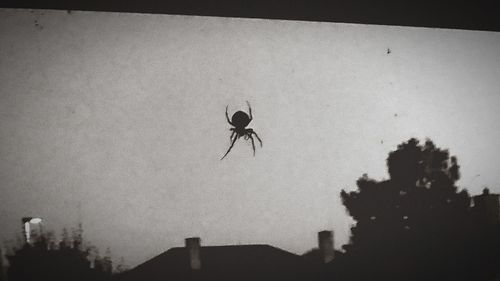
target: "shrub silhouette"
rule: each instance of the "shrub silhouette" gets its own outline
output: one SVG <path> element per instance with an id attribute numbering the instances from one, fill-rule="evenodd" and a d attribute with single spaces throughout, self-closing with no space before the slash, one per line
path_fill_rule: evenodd
<path id="1" fill-rule="evenodd" d="M 397 150 L 390 152 L 387 161 L 390 180 L 375 181 L 364 174 L 357 182 L 358 190 L 350 192 L 341 191 L 341 199 L 348 212 L 356 220 L 356 225 L 351 228 L 351 239 L 349 244 L 344 246 L 345 253 L 337 258 L 330 269 L 331 276 L 339 280 L 488 280 L 494 277 L 496 268 L 500 268 L 498 242 L 500 235 L 498 223 L 486 228 L 478 225 L 471 211 L 471 199 L 466 190 L 459 190 L 455 184 L 459 177 L 459 167 L 456 157 L 449 155 L 448 151 L 437 148 L 432 141 L 428 140 L 422 145 L 414 138 L 398 146 Z"/>
<path id="2" fill-rule="evenodd" d="M 100 258 L 95 248 L 91 246 L 84 247 L 81 228 L 73 232 L 73 236 L 71 240 L 65 228 L 62 234 L 62 240 L 56 244 L 52 233 L 43 234 L 34 238 L 32 244 L 26 243 L 22 244 L 19 249 L 14 249 L 14 253 L 6 256 L 9 261 L 9 267 L 7 271 L 8 280 L 13 281 L 63 281 L 109 280 L 111 273 L 111 261 L 109 257 Z"/>

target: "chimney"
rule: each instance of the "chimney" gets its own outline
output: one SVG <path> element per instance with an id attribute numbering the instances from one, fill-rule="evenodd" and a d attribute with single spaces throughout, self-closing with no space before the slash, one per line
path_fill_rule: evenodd
<path id="1" fill-rule="evenodd" d="M 331 231 L 326 231 L 326 230 L 318 233 L 318 239 L 319 249 L 321 257 L 321 261 L 324 263 L 327 263 L 333 260 L 334 256 L 334 247 L 333 232 Z"/>
<path id="2" fill-rule="evenodd" d="M 32 224 L 38 226 L 37 232 L 35 234 L 38 236 L 42 235 L 43 231 L 42 230 L 42 219 L 37 217 L 23 217 L 22 220 L 22 226 L 24 239 L 26 244 L 30 244 L 32 243 L 31 239 L 32 233 Z"/>
<path id="3" fill-rule="evenodd" d="M 482 194 L 473 197 L 474 207 L 477 216 L 477 220 L 487 224 L 494 225 L 500 223 L 500 205 L 499 194 L 491 194 L 488 188 L 484 188 Z"/>
<path id="4" fill-rule="evenodd" d="M 185 245 L 188 251 L 190 269 L 193 270 L 199 270 L 201 269 L 201 265 L 200 248 L 201 250 L 200 242 L 200 238 L 198 237 L 193 237 L 191 238 L 186 238 L 185 241 Z"/>

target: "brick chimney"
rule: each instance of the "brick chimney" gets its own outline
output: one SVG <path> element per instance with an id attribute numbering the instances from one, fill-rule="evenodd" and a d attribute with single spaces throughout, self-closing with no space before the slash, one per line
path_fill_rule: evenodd
<path id="1" fill-rule="evenodd" d="M 321 261 L 324 263 L 327 263 L 333 260 L 334 256 L 334 244 L 333 233 L 334 232 L 325 230 L 318 233 L 318 244 L 321 257 Z"/>
<path id="2" fill-rule="evenodd" d="M 186 248 L 188 251 L 189 263 L 191 271 L 192 270 L 200 270 L 201 268 L 201 264 L 200 249 L 201 251 L 200 241 L 201 241 L 199 237 L 193 237 L 191 238 L 186 238 L 185 240 L 185 244 Z"/>

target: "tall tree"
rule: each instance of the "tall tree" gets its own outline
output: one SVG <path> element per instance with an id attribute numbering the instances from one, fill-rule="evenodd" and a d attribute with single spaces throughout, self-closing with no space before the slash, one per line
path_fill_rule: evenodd
<path id="1" fill-rule="evenodd" d="M 357 223 L 352 227 L 351 242 L 344 247 L 345 253 L 336 264 L 336 272 L 338 280 L 479 280 L 477 270 L 470 269 L 476 262 L 472 259 L 474 230 L 470 217 L 471 198 L 466 190 L 459 190 L 455 183 L 459 178 L 459 167 L 456 157 L 450 156 L 448 151 L 436 147 L 432 141 L 428 140 L 422 145 L 414 138 L 398 146 L 396 150 L 389 153 L 387 164 L 390 179 L 379 181 L 372 179 L 365 175 L 357 181 L 358 190 L 350 192 L 341 191 L 341 199 L 347 210 Z"/>

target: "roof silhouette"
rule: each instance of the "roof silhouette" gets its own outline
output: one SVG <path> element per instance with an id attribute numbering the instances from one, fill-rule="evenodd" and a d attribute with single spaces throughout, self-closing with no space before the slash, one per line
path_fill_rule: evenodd
<path id="1" fill-rule="evenodd" d="M 135 280 L 139 281 L 170 280 L 242 280 L 307 280 L 308 264 L 301 256 L 267 245 L 232 245 L 228 246 L 202 246 L 200 251 L 201 265 L 201 270 L 190 270 L 189 265 L 188 249 L 184 247 L 172 248 L 131 270 L 117 276 L 117 280 L 130 281 Z"/>

